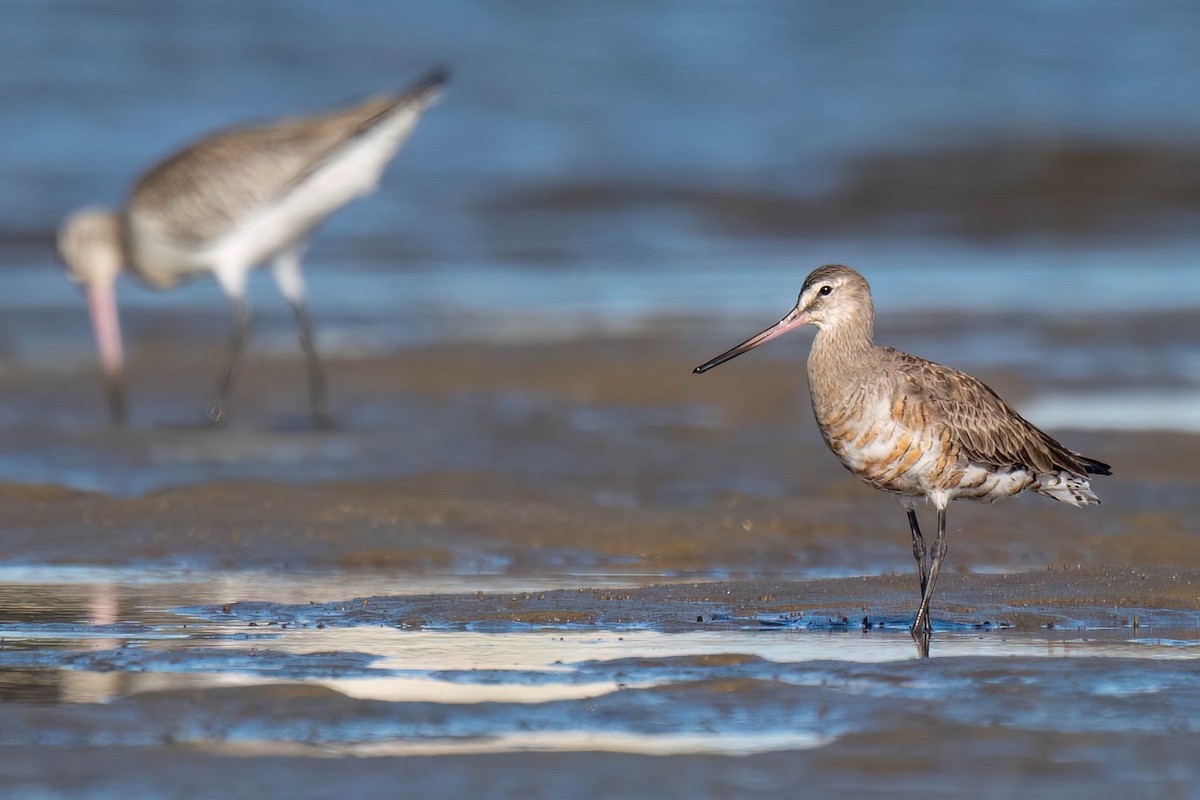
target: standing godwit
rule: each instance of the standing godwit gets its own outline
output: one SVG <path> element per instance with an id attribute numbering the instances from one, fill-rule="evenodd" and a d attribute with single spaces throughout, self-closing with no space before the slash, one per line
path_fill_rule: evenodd
<path id="1" fill-rule="evenodd" d="M 1110 466 L 1068 449 L 1019 415 L 985 384 L 970 375 L 873 342 L 873 307 L 869 283 L 857 271 L 842 265 L 826 265 L 815 270 L 804 280 L 796 306 L 778 323 L 694 370 L 700 374 L 799 326 L 811 324 L 818 328 L 807 363 L 811 402 L 824 441 L 848 470 L 873 486 L 898 495 L 906 511 L 920 575 L 921 602 L 911 631 L 927 651 L 931 630 L 929 607 L 946 552 L 945 529 L 946 507 L 952 499 L 993 501 L 1028 489 L 1075 506 L 1097 504 L 1088 475 L 1111 475 Z M 915 502 L 922 498 L 932 501 L 937 511 L 937 534 L 932 550 L 927 552 L 915 512 Z"/>
<path id="2" fill-rule="evenodd" d="M 125 418 L 122 347 L 114 286 L 117 275 L 126 268 L 152 287 L 165 289 L 208 272 L 214 276 L 233 305 L 235 327 L 228 358 L 209 417 L 215 422 L 224 418 L 226 400 L 248 329 L 249 316 L 243 299 L 249 270 L 269 261 L 279 289 L 295 311 L 308 367 L 311 408 L 316 426 L 328 425 L 325 380 L 315 346 L 300 262 L 310 236 L 327 217 L 351 200 L 372 193 L 387 165 L 410 135 L 423 111 L 436 99 L 447 77 L 440 69 L 426 76 L 404 93 L 376 98 L 350 108 L 218 132 L 200 140 L 152 168 L 138 180 L 124 209 L 118 212 L 93 207 L 70 214 L 59 230 L 59 251 L 72 278 L 85 287 L 114 422 L 120 424 Z"/>

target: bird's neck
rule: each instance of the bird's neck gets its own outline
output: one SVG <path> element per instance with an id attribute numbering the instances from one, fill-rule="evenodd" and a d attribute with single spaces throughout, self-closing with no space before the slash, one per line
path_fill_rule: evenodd
<path id="1" fill-rule="evenodd" d="M 873 327 L 869 317 L 843 320 L 836 324 L 819 329 L 812 346 L 807 365 L 809 382 L 814 408 L 820 417 L 822 409 L 838 405 L 861 389 L 871 372 L 871 366 L 876 349 L 873 339 Z"/>
<path id="2" fill-rule="evenodd" d="M 854 315 L 838 320 L 833 324 L 825 325 L 819 328 L 812 347 L 810 362 L 829 362 L 833 365 L 840 364 L 853 363 L 873 351 L 873 323 L 870 315 Z"/>

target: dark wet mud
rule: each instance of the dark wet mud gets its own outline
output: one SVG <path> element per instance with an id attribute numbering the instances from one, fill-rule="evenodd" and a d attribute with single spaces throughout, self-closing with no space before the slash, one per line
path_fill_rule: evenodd
<path id="1" fill-rule="evenodd" d="M 830 456 L 811 419 L 803 373 L 804 338 L 706 376 L 690 375 L 690 368 L 737 336 L 691 321 L 645 333 L 542 344 L 448 344 L 402 351 L 389 358 L 332 359 L 331 376 L 338 427 L 329 433 L 308 430 L 300 360 L 252 352 L 228 428 L 211 429 L 195 424 L 207 400 L 220 342 L 187 350 L 184 341 L 161 340 L 135 357 L 133 427 L 123 431 L 104 428 L 102 395 L 88 363 L 65 375 L 25 366 L 13 369 L 2 411 L 12 421 L 0 460 L 0 559 L 14 563 L 111 564 L 149 563 L 208 569 L 340 569 L 461 574 L 626 573 L 708 577 L 853 575 L 913 570 L 903 515 L 896 501 L 855 480 Z M 953 569 L 974 572 L 1062 566 L 1200 567 L 1199 435 L 1185 431 L 1051 428 L 1068 446 L 1113 464 L 1116 475 L 1095 482 L 1103 506 L 1080 510 L 1031 496 L 989 505 L 955 504 L 949 516 Z M 1032 328 L 1039 345 L 1096 349 L 1086 382 L 1053 371 L 1044 358 L 973 369 L 1019 408 L 1036 405 L 1048 391 L 1104 398 L 1136 424 L 1154 425 L 1154 416 L 1108 392 L 1133 380 L 1135 364 L 1164 393 L 1179 379 L 1155 353 L 1194 348 L 1195 325 L 1175 316 L 1132 315 L 1119 320 Z M 986 343 L 997 331 L 1031 328 L 1036 318 L 943 319 L 939 338 L 921 318 L 885 321 L 881 336 L 918 350 L 938 349 L 937 341 Z M 1110 357 L 1118 345 L 1131 351 L 1128 359 Z"/>

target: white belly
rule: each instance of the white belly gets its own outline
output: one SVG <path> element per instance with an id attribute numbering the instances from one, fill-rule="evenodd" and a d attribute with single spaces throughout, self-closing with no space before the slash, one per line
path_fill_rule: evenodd
<path id="1" fill-rule="evenodd" d="M 1023 468 L 1005 468 L 971 462 L 961 453 L 948 430 L 934 422 L 914 428 L 893 419 L 891 406 L 881 399 L 862 403 L 861 413 L 833 414 L 821 427 L 830 448 L 851 472 L 877 488 L 904 496 L 930 498 L 944 495 L 946 500 L 967 499 L 989 501 L 1015 494 L 1033 483 L 1035 477 Z"/>

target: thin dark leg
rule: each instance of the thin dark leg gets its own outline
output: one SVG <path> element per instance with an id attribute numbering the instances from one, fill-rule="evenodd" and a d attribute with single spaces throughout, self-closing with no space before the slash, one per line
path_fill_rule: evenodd
<path id="1" fill-rule="evenodd" d="M 314 426 L 318 428 L 328 428 L 332 426 L 332 420 L 328 412 L 326 381 L 323 368 L 319 359 L 315 344 L 312 318 L 304 302 L 294 302 L 292 306 L 300 328 L 300 341 L 306 357 L 308 372 L 311 410 Z"/>
<path id="2" fill-rule="evenodd" d="M 912 537 L 913 549 L 913 555 L 919 566 L 920 588 L 921 596 L 924 596 L 928 576 L 927 563 L 927 552 L 915 510 L 911 508 L 906 509 Z"/>
<path id="3" fill-rule="evenodd" d="M 938 508 L 937 518 L 938 528 L 936 539 L 932 551 L 932 560 L 928 576 L 927 583 L 912 631 L 915 638 L 920 635 L 926 638 L 931 634 L 931 622 L 929 616 L 930 603 L 935 590 L 937 580 L 946 554 L 948 549 L 945 537 L 945 508 Z"/>
<path id="4" fill-rule="evenodd" d="M 232 382 L 233 376 L 248 334 L 249 322 L 248 312 L 243 301 L 236 298 L 233 301 L 234 315 L 234 332 L 231 341 L 228 359 L 218 393 L 218 399 L 209 407 L 208 418 L 213 423 L 221 423 L 225 417 L 225 404 Z"/>

